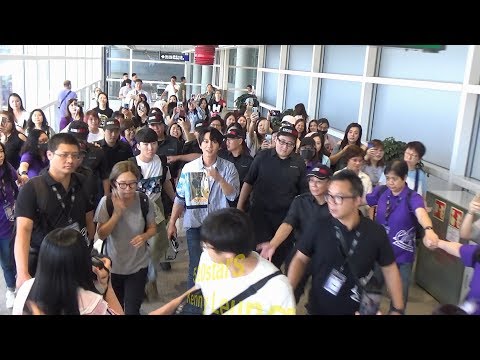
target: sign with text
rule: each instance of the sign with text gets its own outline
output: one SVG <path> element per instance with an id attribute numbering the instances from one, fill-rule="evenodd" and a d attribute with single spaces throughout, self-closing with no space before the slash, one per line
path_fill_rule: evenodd
<path id="1" fill-rule="evenodd" d="M 189 55 L 178 52 L 162 52 L 161 50 L 160 55 L 160 60 L 177 61 L 181 61 L 181 62 L 185 61 L 189 61 Z"/>
<path id="2" fill-rule="evenodd" d="M 446 203 L 438 199 L 435 199 L 434 209 L 433 213 L 433 217 L 434 217 L 443 222 L 445 219 Z"/>
<path id="3" fill-rule="evenodd" d="M 449 225 L 457 229 L 460 229 L 461 223 L 463 219 L 464 212 L 463 211 L 452 206 L 451 208 L 449 220 Z"/>

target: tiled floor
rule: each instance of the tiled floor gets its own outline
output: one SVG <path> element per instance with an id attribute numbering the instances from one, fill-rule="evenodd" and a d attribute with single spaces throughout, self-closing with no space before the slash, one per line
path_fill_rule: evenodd
<path id="1" fill-rule="evenodd" d="M 167 272 L 159 270 L 158 275 L 158 280 L 157 284 L 159 295 L 159 300 L 152 302 L 144 302 L 141 309 L 141 313 L 145 314 L 161 306 L 182 293 L 186 290 L 186 274 L 188 266 L 188 259 L 186 253 L 178 257 L 176 261 L 172 264 L 172 269 Z M 410 288 L 409 301 L 407 309 L 407 315 L 419 315 L 430 314 L 435 307 L 438 306 L 438 302 L 421 288 L 414 283 Z M 0 277 L 0 315 L 11 315 L 11 310 L 5 308 L 5 291 L 6 291 L 3 273 Z M 304 294 L 297 308 L 297 314 L 302 315 L 306 313 L 304 308 L 306 297 Z M 388 310 L 389 304 L 389 300 L 385 298 L 382 302 L 381 310 L 384 314 Z"/>

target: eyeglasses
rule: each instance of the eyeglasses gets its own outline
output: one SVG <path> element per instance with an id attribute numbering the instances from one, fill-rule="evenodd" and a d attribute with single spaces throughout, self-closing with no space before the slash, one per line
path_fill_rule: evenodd
<path id="1" fill-rule="evenodd" d="M 409 152 L 405 151 L 405 153 L 404 154 L 409 157 L 413 159 L 420 157 L 416 154 Z"/>
<path id="2" fill-rule="evenodd" d="M 278 143 L 282 146 L 287 146 L 288 148 L 292 148 L 296 145 L 294 143 L 283 141 L 285 140 L 277 139 L 277 143 Z"/>
<path id="3" fill-rule="evenodd" d="M 131 189 L 136 189 L 138 185 L 138 183 L 137 182 L 125 183 L 117 182 L 116 180 L 116 184 L 117 184 L 119 188 L 124 190 L 128 188 L 127 187 Z"/>
<path id="4" fill-rule="evenodd" d="M 60 156 L 59 157 L 63 160 L 65 160 L 70 157 L 73 160 L 78 160 L 84 157 L 84 154 L 80 153 L 55 153 L 54 151 L 54 155 Z"/>
<path id="5" fill-rule="evenodd" d="M 337 205 L 341 205 L 343 203 L 344 199 L 353 199 L 357 197 L 358 196 L 350 196 L 332 195 L 328 193 L 324 195 L 325 201 L 330 202 L 332 202 Z"/>

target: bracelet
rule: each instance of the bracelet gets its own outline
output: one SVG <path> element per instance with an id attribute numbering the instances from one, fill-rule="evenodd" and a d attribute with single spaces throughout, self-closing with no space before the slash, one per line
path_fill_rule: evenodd
<path id="1" fill-rule="evenodd" d="M 400 309 L 396 308 L 392 305 L 390 305 L 389 313 L 394 312 L 399 313 L 397 314 L 405 315 L 405 311 L 404 309 Z"/>
<path id="2" fill-rule="evenodd" d="M 433 227 L 431 226 L 427 226 L 423 229 L 426 230 L 433 230 Z"/>

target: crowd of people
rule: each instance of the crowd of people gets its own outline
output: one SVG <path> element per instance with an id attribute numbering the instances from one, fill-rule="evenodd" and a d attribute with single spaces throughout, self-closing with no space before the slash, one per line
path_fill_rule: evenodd
<path id="1" fill-rule="evenodd" d="M 430 249 L 440 248 L 460 258 L 466 266 L 475 267 L 480 247 L 439 240 L 426 209 L 426 173 L 418 166 L 427 150 L 420 141 L 408 141 L 403 158 L 385 162 L 383 142 L 377 138 L 362 144 L 362 126 L 357 123 L 348 124 L 343 139 L 338 140 L 328 133 L 330 122 L 326 118 L 310 119 L 303 104 L 296 104 L 293 115 L 284 116 L 279 127 L 272 123 L 272 111 L 263 116 L 248 101 L 235 111 L 228 111 L 222 92 L 209 84 L 205 93 L 187 98 L 185 76 L 178 84 L 174 75 L 159 100 L 153 103 L 136 74 L 125 74 L 120 91 L 121 107 L 115 111 L 109 107 L 108 95 L 99 88 L 95 93 L 96 106 L 85 112 L 67 79 L 58 98 L 60 117 L 56 119 L 60 133 L 55 133 L 42 110 L 25 111 L 19 94 L 11 93 L 7 111 L 0 112 L 0 200 L 4 207 L 0 214 L 0 260 L 7 288 L 6 304 L 16 314 L 30 313 L 61 314 L 115 314 L 138 315 L 143 301 L 158 298 L 157 270 L 169 271 L 172 267 L 166 255 L 178 235 L 179 218 L 186 233 L 189 261 L 186 292 L 151 314 L 172 314 L 181 302 L 201 289 L 204 314 L 294 314 L 309 280 L 307 311 L 311 315 L 356 314 L 362 295 L 374 281 L 391 300 L 389 314 L 405 314 L 418 240 Z M 472 221 L 480 211 L 480 200 L 475 197 L 462 227 L 465 236 L 476 238 L 480 231 L 480 222 Z M 477 275 L 475 271 L 471 291 L 462 306 L 466 313 L 480 313 Z M 101 254 L 92 255 L 95 239 L 103 242 Z M 419 226 L 425 231 L 420 235 L 416 231 Z M 251 86 L 245 90 L 254 97 Z"/>

